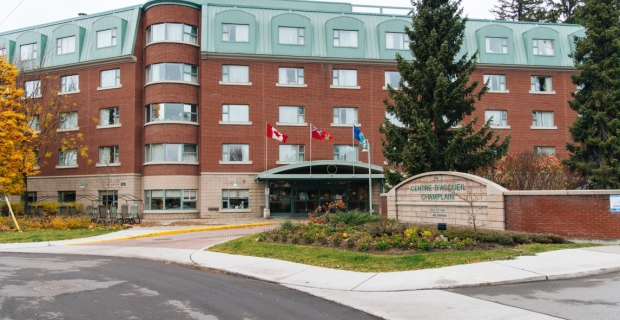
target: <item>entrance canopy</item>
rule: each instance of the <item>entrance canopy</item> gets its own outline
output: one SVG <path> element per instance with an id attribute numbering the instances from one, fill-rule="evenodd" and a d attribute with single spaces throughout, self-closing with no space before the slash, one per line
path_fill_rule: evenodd
<path id="1" fill-rule="evenodd" d="M 265 171 L 257 175 L 255 179 L 258 183 L 267 180 L 350 180 L 368 180 L 368 163 L 358 162 L 352 162 L 332 160 L 320 160 L 311 162 L 307 161 L 291 164 Z M 384 180 L 383 167 L 371 165 L 371 178 L 374 180 Z"/>

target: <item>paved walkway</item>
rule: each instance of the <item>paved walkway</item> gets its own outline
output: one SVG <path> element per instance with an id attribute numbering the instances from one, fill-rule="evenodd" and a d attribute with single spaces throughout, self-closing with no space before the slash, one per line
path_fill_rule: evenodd
<path id="1" fill-rule="evenodd" d="M 245 228 L 231 229 L 227 226 L 212 227 L 220 230 L 186 233 L 191 230 L 167 227 L 145 228 L 134 228 L 115 233 L 84 239 L 38 243 L 6 244 L 0 245 L 0 251 L 11 252 L 54 253 L 111 256 L 157 260 L 200 266 L 277 283 L 355 308 L 386 319 L 439 319 L 550 319 L 551 317 L 533 312 L 440 290 L 447 288 L 540 281 L 571 278 L 620 271 L 620 246 L 610 246 L 554 251 L 509 260 L 460 265 L 436 269 L 382 273 L 371 273 L 336 270 L 271 259 L 232 255 L 206 251 L 202 249 L 220 242 L 275 227 L 267 225 L 252 227 L 246 224 Z M 150 238 L 141 238 L 155 233 L 160 235 Z M 204 226 L 193 230 L 205 230 Z"/>

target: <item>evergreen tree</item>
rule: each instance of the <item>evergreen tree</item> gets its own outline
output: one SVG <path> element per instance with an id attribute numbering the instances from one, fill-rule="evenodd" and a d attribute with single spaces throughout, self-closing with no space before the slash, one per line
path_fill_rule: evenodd
<path id="1" fill-rule="evenodd" d="M 464 117 L 473 114 L 476 99 L 480 100 L 481 96 L 489 90 L 485 85 L 477 93 L 478 81 L 469 82 L 470 76 L 476 68 L 477 52 L 469 59 L 466 54 L 455 60 L 463 42 L 466 19 L 461 18 L 460 0 L 413 0 L 414 11 L 412 19 L 412 28 L 406 27 L 405 31 L 410 39 L 410 47 L 414 60 L 410 62 L 399 55 L 396 56 L 398 70 L 402 77 L 398 90 L 388 86 L 389 98 L 384 99 L 387 112 L 394 115 L 404 126 L 396 126 L 386 119 L 379 129 L 384 136 L 382 143 L 382 151 L 388 163 L 399 170 L 393 172 L 385 169 L 385 174 L 389 184 L 395 185 L 405 177 L 425 172 L 439 170 L 443 171 L 452 170 L 471 172 L 477 168 L 490 164 L 508 152 L 509 136 L 500 144 L 500 135 L 494 137 L 488 121 L 477 133 L 474 128 L 477 118 L 467 123 L 460 124 Z"/>
<path id="2" fill-rule="evenodd" d="M 575 51 L 571 56 L 580 74 L 572 76 L 572 80 L 580 89 L 572 94 L 574 99 L 569 102 L 570 107 L 580 114 L 570 129 L 571 136 L 575 143 L 567 143 L 567 148 L 570 153 L 570 159 L 564 162 L 573 169 L 578 169 L 587 180 L 589 189 L 620 189 L 620 51 L 619 0 L 586 0 L 584 6 L 578 8 L 577 16 L 586 29 L 586 38 L 575 38 Z"/>
<path id="3" fill-rule="evenodd" d="M 494 6 L 495 7 L 489 11 L 494 14 L 497 20 L 527 21 L 531 21 L 535 22 L 546 21 L 547 17 L 547 11 L 544 5 L 544 0 L 498 0 L 498 5 Z"/>
<path id="4" fill-rule="evenodd" d="M 551 22 L 555 22 L 570 23 L 574 24 L 581 23 L 576 19 L 575 12 L 578 7 L 583 5 L 583 0 L 547 0 L 547 5 L 549 8 L 547 17 L 546 21 Z"/>

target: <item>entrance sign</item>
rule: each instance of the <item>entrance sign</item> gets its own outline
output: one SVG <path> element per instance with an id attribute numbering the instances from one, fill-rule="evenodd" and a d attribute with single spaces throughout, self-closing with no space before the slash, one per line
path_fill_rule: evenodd
<path id="1" fill-rule="evenodd" d="M 620 195 L 610 195 L 610 211 L 613 212 L 620 212 Z"/>

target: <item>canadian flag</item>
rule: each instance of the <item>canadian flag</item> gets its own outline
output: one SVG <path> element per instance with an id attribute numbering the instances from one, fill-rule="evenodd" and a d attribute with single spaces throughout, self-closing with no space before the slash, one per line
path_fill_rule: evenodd
<path id="1" fill-rule="evenodd" d="M 286 143 L 288 136 L 283 134 L 282 134 L 273 127 L 271 125 L 267 124 L 266 132 L 266 136 L 269 138 L 271 138 L 279 141 L 283 143 Z"/>

